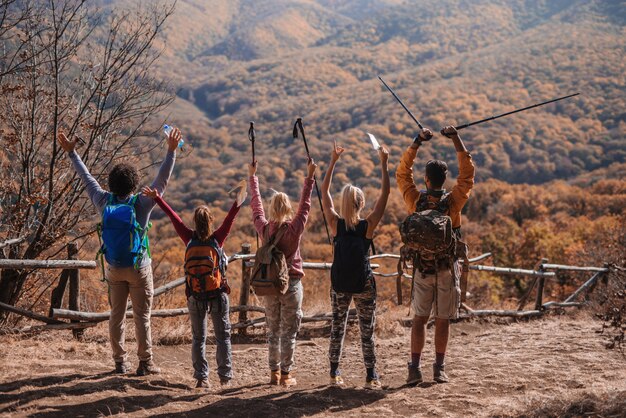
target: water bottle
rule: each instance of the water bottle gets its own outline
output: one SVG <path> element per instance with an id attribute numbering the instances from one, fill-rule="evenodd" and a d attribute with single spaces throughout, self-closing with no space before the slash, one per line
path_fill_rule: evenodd
<path id="1" fill-rule="evenodd" d="M 166 124 L 166 125 L 163 126 L 163 130 L 166 136 L 169 137 L 170 134 L 174 128 L 173 126 L 170 126 Z M 184 146 L 184 141 L 181 136 L 181 138 L 178 143 L 178 149 L 179 147 L 182 151 L 183 144 Z"/>

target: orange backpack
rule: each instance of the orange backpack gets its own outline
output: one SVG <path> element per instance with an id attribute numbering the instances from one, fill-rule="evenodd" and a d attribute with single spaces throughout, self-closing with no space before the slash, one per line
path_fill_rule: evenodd
<path id="1" fill-rule="evenodd" d="M 207 300 L 219 296 L 221 292 L 222 283 L 225 279 L 227 260 L 223 251 L 214 237 L 205 242 L 193 239 L 189 243 L 186 250 L 184 267 L 187 287 L 192 295 L 197 299 L 202 300 Z"/>

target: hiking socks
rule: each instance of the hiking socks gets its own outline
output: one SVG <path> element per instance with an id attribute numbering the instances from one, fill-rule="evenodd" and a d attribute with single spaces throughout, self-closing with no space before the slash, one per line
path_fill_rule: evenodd
<path id="1" fill-rule="evenodd" d="M 281 370 L 281 376 L 286 376 L 290 374 L 290 372 Z"/>
<path id="2" fill-rule="evenodd" d="M 335 377 L 335 376 L 339 375 L 338 369 L 339 367 L 339 363 L 337 362 L 330 362 L 330 373 L 331 377 Z"/>
<path id="3" fill-rule="evenodd" d="M 436 353 L 436 363 L 438 366 L 442 366 L 444 365 L 445 357 L 445 352 L 443 353 Z"/>
<path id="4" fill-rule="evenodd" d="M 421 355 L 421 353 L 411 353 L 411 366 L 418 368 L 420 367 Z"/>

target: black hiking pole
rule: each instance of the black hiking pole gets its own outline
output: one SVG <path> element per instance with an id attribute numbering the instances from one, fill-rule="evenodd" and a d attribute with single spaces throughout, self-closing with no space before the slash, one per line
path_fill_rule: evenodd
<path id="1" fill-rule="evenodd" d="M 256 138 L 254 126 L 254 122 L 252 121 L 251 120 L 248 135 L 248 139 L 251 143 L 252 159 L 252 164 L 254 165 L 256 161 L 255 156 L 255 140 Z M 257 231 L 256 233 L 256 237 L 257 251 L 259 247 L 259 236 Z"/>
<path id="2" fill-rule="evenodd" d="M 419 128 L 423 130 L 424 129 L 422 125 L 416 118 L 410 110 L 409 110 L 398 96 L 380 76 L 378 76 L 378 78 L 387 89 L 399 103 L 414 121 L 418 126 Z"/>
<path id="3" fill-rule="evenodd" d="M 255 140 L 256 138 L 254 126 L 254 122 L 252 121 L 251 120 L 248 134 L 248 138 L 251 143 L 252 157 L 252 164 L 256 163 L 255 162 Z"/>
<path id="4" fill-rule="evenodd" d="M 298 118 L 294 125 L 293 132 L 293 137 L 298 139 L 298 130 L 302 137 L 305 147 L 307 156 L 311 161 L 311 158 L 302 123 L 302 119 Z M 321 194 L 319 190 L 317 180 L 314 174 L 314 181 L 317 194 L 320 206 L 322 213 L 324 224 L 327 236 L 329 243 L 332 247 L 332 241 L 330 235 L 326 218 L 323 210 Z"/>
<path id="5" fill-rule="evenodd" d="M 472 122 L 457 126 L 455 128 L 457 131 L 475 125 L 490 121 L 516 113 L 520 112 L 551 103 L 573 97 L 578 95 L 581 93 L 576 93 L 561 97 L 547 101 L 535 104 L 519 109 L 518 109 L 498 115 Z"/>

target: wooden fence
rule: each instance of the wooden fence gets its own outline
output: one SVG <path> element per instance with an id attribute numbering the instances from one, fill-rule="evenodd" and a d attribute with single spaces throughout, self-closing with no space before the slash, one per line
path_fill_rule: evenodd
<path id="1" fill-rule="evenodd" d="M 585 267 L 550 264 L 544 259 L 537 263 L 533 270 L 475 264 L 490 257 L 491 252 L 471 259 L 469 269 L 475 271 L 486 271 L 499 274 L 527 277 L 533 280 L 527 292 L 520 299 L 517 310 L 475 310 L 463 303 L 460 320 L 474 317 L 497 316 L 524 318 L 540 316 L 555 308 L 579 307 L 585 303 L 575 302 L 579 296 L 593 288 L 598 279 L 609 272 L 609 267 Z M 0 259 L 0 269 L 63 269 L 57 287 L 52 291 L 50 308 L 48 317 L 0 302 L 1 309 L 39 321 L 45 324 L 18 329 L 2 330 L 0 333 L 18 332 L 23 333 L 36 333 L 47 330 L 71 329 L 75 338 L 81 338 L 84 329 L 109 319 L 111 312 L 83 312 L 80 308 L 80 269 L 96 269 L 95 261 L 77 261 L 77 244 L 68 244 L 68 260 L 14 260 Z M 247 335 L 249 329 L 265 326 L 265 317 L 249 319 L 248 312 L 265 313 L 265 308 L 258 306 L 250 305 L 250 276 L 254 258 L 249 244 L 243 244 L 240 252 L 230 257 L 229 263 L 241 261 L 241 288 L 239 304 L 230 307 L 230 313 L 238 313 L 238 321 L 231 326 L 243 335 Z M 554 278 L 558 271 L 586 272 L 594 274 L 571 295 L 563 301 L 543 302 L 545 281 Z M 373 263 L 374 275 L 381 278 L 396 278 L 397 304 L 403 304 L 402 279 L 411 279 L 410 274 L 393 272 L 386 273 L 377 271 L 380 265 Z M 188 308 L 152 310 L 151 317 L 174 317 L 188 314 Z M 185 278 L 180 278 L 154 289 L 154 297 L 159 296 L 184 284 Z M 331 262 L 303 262 L 304 270 L 330 270 Z M 303 317 L 302 322 L 329 322 L 332 318 L 330 313 Z M 400 256 L 395 254 L 378 254 L 370 257 L 370 260 L 399 260 Z M 535 288 L 536 290 L 534 309 L 523 310 Z M 65 291 L 69 281 L 69 294 L 68 309 L 61 309 Z M 131 318 L 133 313 L 129 303 L 126 318 Z M 353 308 L 350 312 L 350 318 L 356 318 L 356 313 Z"/>

